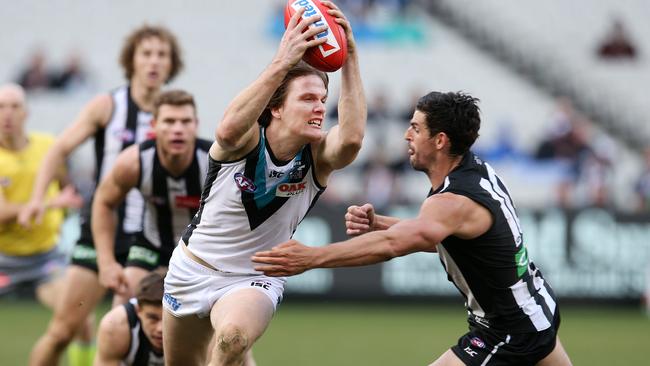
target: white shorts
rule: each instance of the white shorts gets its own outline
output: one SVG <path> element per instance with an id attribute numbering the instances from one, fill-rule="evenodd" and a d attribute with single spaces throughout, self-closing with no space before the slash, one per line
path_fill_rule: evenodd
<path id="1" fill-rule="evenodd" d="M 173 316 L 180 317 L 195 315 L 202 317 L 208 317 L 215 302 L 224 297 L 241 289 L 252 288 L 264 293 L 270 300 L 275 310 L 282 299 L 285 279 L 270 277 L 262 275 L 248 275 L 220 272 L 198 263 L 189 257 L 188 257 L 179 244 L 174 250 L 169 263 L 169 268 L 164 283 L 164 290 L 163 305 Z"/>

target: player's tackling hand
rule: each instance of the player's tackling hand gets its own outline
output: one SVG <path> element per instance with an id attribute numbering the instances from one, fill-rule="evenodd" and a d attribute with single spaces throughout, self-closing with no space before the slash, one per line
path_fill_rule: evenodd
<path id="1" fill-rule="evenodd" d="M 263 272 L 268 276 L 290 276 L 298 274 L 312 268 L 312 264 L 315 258 L 315 248 L 306 246 L 295 240 L 291 240 L 273 247 L 271 250 L 258 252 L 252 257 L 252 261 L 260 264 L 253 267 L 255 270 Z"/>
<path id="2" fill-rule="evenodd" d="M 357 236 L 374 230 L 375 220 L 375 214 L 374 207 L 368 203 L 361 206 L 357 206 L 355 205 L 348 207 L 345 217 L 346 233 L 351 236 Z"/>
<path id="3" fill-rule="evenodd" d="M 128 285 L 124 274 L 123 267 L 116 261 L 98 264 L 99 270 L 99 279 L 101 284 L 105 287 L 110 289 L 119 295 L 127 297 L 128 295 Z"/>

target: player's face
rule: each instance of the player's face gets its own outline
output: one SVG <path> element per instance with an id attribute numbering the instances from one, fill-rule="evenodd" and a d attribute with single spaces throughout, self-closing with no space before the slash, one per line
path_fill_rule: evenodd
<path id="1" fill-rule="evenodd" d="M 157 37 L 149 37 L 142 40 L 136 47 L 134 54 L 134 67 L 133 80 L 140 83 L 146 87 L 151 88 L 160 88 L 168 79 L 172 64 L 171 51 L 171 47 L 169 43 Z"/>
<path id="2" fill-rule="evenodd" d="M 434 144 L 431 138 L 430 132 L 427 126 L 425 114 L 416 110 L 405 134 L 405 138 L 408 144 L 408 151 L 410 164 L 415 170 L 428 172 L 430 164 L 435 160 L 434 150 L 435 152 Z"/>
<path id="3" fill-rule="evenodd" d="M 0 92 L 0 135 L 5 136 L 11 136 L 21 132 L 22 131 L 27 114 L 25 104 L 24 94 L 20 90 L 12 88 L 3 88 Z"/>
<path id="4" fill-rule="evenodd" d="M 307 75 L 295 79 L 290 82 L 284 104 L 275 111 L 286 127 L 290 129 L 294 134 L 304 137 L 310 141 L 319 141 L 322 135 L 321 130 L 325 115 L 325 104 L 327 96 L 327 90 L 321 78 L 315 75 Z"/>
<path id="5" fill-rule="evenodd" d="M 154 348 L 158 351 L 162 350 L 163 344 L 162 306 L 144 304 L 140 306 L 139 305 L 137 313 L 144 333 Z"/>
<path id="6" fill-rule="evenodd" d="M 163 105 L 159 108 L 157 117 L 153 122 L 153 128 L 155 133 L 157 144 L 166 154 L 177 155 L 192 154 L 194 149 L 195 140 L 197 135 L 198 122 L 196 118 L 194 106 L 187 104 L 178 106 L 172 105 Z"/>

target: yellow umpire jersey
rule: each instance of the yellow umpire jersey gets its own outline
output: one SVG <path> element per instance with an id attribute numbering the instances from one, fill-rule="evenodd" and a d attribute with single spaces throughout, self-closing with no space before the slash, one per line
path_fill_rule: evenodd
<path id="1" fill-rule="evenodd" d="M 21 204 L 28 202 L 30 198 L 35 178 L 43 158 L 54 141 L 53 137 L 45 134 L 35 133 L 30 133 L 28 146 L 20 151 L 12 151 L 0 147 L 0 191 L 6 201 Z M 24 256 L 38 254 L 48 251 L 57 244 L 59 228 L 64 218 L 64 213 L 62 209 L 48 209 L 45 214 L 40 224 L 35 224 L 29 229 L 24 229 L 15 221 L 5 224 L 0 224 L 0 253 L 5 255 Z M 60 191 L 58 183 L 54 182 L 48 187 L 47 200 L 55 197 Z"/>

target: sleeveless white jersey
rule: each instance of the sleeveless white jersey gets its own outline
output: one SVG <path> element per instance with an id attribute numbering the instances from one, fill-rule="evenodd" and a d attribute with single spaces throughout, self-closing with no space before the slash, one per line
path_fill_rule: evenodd
<path id="1" fill-rule="evenodd" d="M 259 142 L 256 148 L 241 160 L 232 162 L 220 162 L 209 157 L 209 167 L 199 210 L 181 238 L 194 254 L 220 271 L 243 274 L 260 274 L 253 269 L 253 264 L 250 258 L 255 252 L 270 249 L 274 246 L 290 239 L 299 224 L 324 190 L 315 179 L 311 147 L 307 144 L 290 162 L 280 162 L 273 155 L 264 136 L 265 130 L 261 129 Z"/>
<path id="2" fill-rule="evenodd" d="M 179 177 L 173 177 L 162 165 L 158 157 L 155 139 L 140 144 L 139 150 L 140 173 L 138 187 L 145 200 L 145 206 L 143 228 L 143 235 L 153 246 L 158 248 L 163 247 L 174 248 L 180 239 L 181 235 L 199 208 L 201 193 L 206 177 L 208 161 L 208 154 L 211 144 L 209 140 L 196 139 L 195 144 L 194 158 L 188 168 Z"/>
<path id="3" fill-rule="evenodd" d="M 130 87 L 126 85 L 111 91 L 112 107 L 112 114 L 106 126 L 96 131 L 94 138 L 95 175 L 93 185 L 97 185 L 108 171 L 112 168 L 118 155 L 130 145 L 146 141 L 151 128 L 150 124 L 153 117 L 149 112 L 141 111 L 130 95 Z M 128 241 L 124 239 L 124 235 L 142 231 L 142 219 L 144 204 L 142 196 L 135 188 L 128 192 L 125 202 L 118 207 L 118 222 L 116 233 L 115 252 L 120 253 L 128 251 Z M 92 199 L 87 201 L 81 212 L 81 234 L 79 242 L 84 243 L 93 243 L 90 222 Z"/>
<path id="4" fill-rule="evenodd" d="M 112 116 L 105 128 L 99 131 L 95 139 L 96 167 L 97 171 L 96 182 L 100 182 L 103 177 L 113 166 L 116 159 L 120 152 L 130 145 L 147 140 L 153 115 L 151 113 L 140 110 L 130 96 L 130 89 L 128 85 L 119 88 L 112 92 L 113 106 Z M 144 205 L 143 196 L 135 189 L 131 189 L 125 200 L 124 211 L 120 213 L 123 232 L 132 233 L 142 230 L 142 216 Z"/>

